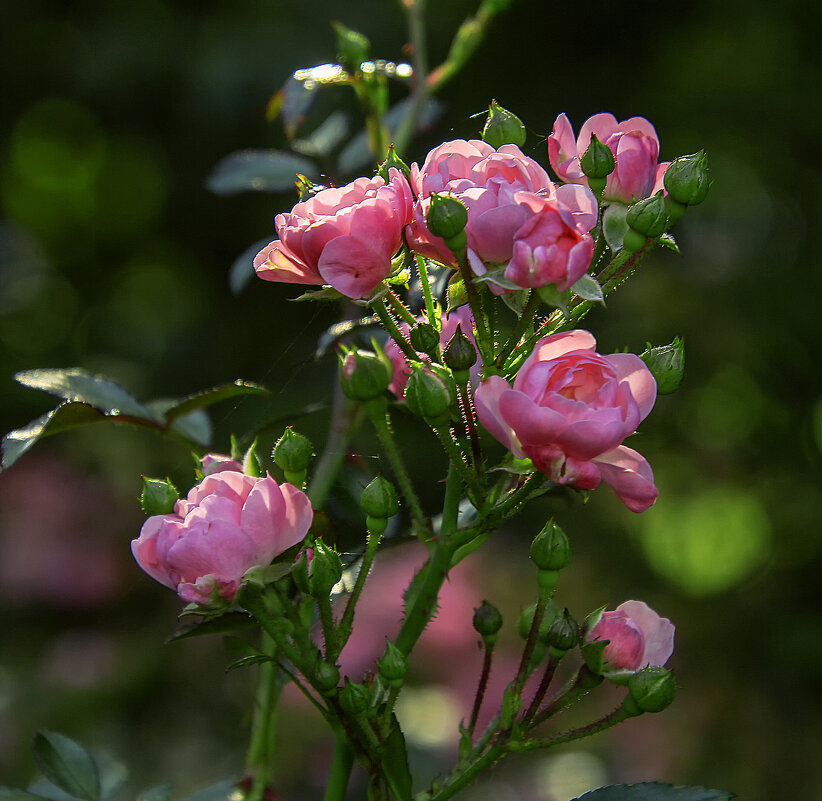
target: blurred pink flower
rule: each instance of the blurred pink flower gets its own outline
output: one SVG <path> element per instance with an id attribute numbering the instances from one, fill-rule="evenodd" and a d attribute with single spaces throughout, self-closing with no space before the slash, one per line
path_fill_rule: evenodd
<path id="1" fill-rule="evenodd" d="M 311 525 L 313 514 L 310 502 L 304 493 L 287 483 L 280 485 L 270 477 L 253 477 L 229 469 L 208 476 L 189 491 L 187 500 L 179 500 L 175 506 L 175 513 L 150 517 L 143 526 L 139 538 L 132 541 L 132 551 L 140 567 L 158 582 L 176 591 L 183 601 L 208 604 L 218 599 L 233 600 L 245 571 L 252 567 L 268 565 L 276 555 L 303 540 Z"/>
<path id="2" fill-rule="evenodd" d="M 260 277 L 268 281 L 319 285 L 328 284 L 350 298 L 368 298 L 380 283 L 391 271 L 391 260 L 403 244 L 403 229 L 410 220 L 413 199 L 407 181 L 400 171 L 391 168 L 388 184 L 380 177 L 360 178 L 341 188 L 329 188 L 296 205 L 291 212 L 275 216 L 275 226 L 279 239 L 272 242 L 254 258 L 254 267 Z"/>
<path id="3" fill-rule="evenodd" d="M 578 138 L 574 138 L 573 129 L 565 113 L 558 115 L 548 140 L 549 160 L 558 177 L 564 182 L 587 186 L 587 179 L 580 166 L 580 159 L 590 144 L 592 133 L 612 150 L 615 160 L 615 170 L 608 176 L 603 199 L 628 203 L 651 196 L 662 187 L 662 178 L 669 162 L 657 164 L 659 152 L 659 140 L 653 125 L 644 118 L 636 116 L 619 123 L 611 113 L 602 113 L 592 116 L 582 125 Z"/>
<path id="4" fill-rule="evenodd" d="M 482 382 L 474 398 L 480 423 L 518 458 L 528 458 L 554 482 L 584 489 L 595 489 L 603 480 L 610 485 L 628 508 L 635 512 L 642 512 L 654 503 L 658 494 L 650 466 L 639 453 L 621 444 L 650 412 L 656 397 L 656 383 L 646 365 L 634 354 L 618 353 L 605 357 L 595 352 L 595 338 L 588 331 L 577 330 L 548 336 L 539 341 L 515 377 L 513 387 L 502 376 L 493 376 Z"/>
<path id="5" fill-rule="evenodd" d="M 609 641 L 603 652 L 604 675 L 634 672 L 647 666 L 662 667 L 673 653 L 675 628 L 669 619 L 661 617 L 643 602 L 632 600 L 620 604 L 615 610 L 603 612 L 593 623 L 585 636 L 586 642 Z"/>
<path id="6" fill-rule="evenodd" d="M 505 145 L 497 150 L 479 140 L 455 140 L 441 145 L 430 152 L 421 168 L 415 162 L 411 169 L 411 182 L 418 198 L 407 234 L 409 245 L 422 255 L 455 267 L 454 255 L 441 238 L 432 235 L 427 227 L 426 218 L 432 192 L 450 194 L 464 203 L 468 211 L 467 235 L 467 255 L 474 271 L 481 276 L 491 266 L 507 265 L 505 277 L 524 288 L 545 286 L 554 282 L 562 292 L 586 272 L 593 253 L 593 241 L 589 232 L 597 223 L 597 201 L 586 187 L 555 187 L 543 168 L 514 145 Z"/>

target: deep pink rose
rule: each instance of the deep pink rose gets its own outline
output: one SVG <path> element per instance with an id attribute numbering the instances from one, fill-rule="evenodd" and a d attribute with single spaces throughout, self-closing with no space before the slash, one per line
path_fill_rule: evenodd
<path id="1" fill-rule="evenodd" d="M 474 271 L 481 276 L 491 266 L 507 265 L 505 277 L 523 287 L 539 287 L 554 283 L 563 291 L 587 271 L 593 251 L 593 241 L 589 232 L 597 223 L 597 202 L 587 187 L 556 188 L 543 168 L 514 145 L 504 145 L 498 151 L 480 140 L 456 140 L 442 144 L 430 152 L 421 168 L 415 163 L 411 169 L 411 181 L 418 198 L 407 234 L 409 245 L 419 253 L 447 265 L 455 266 L 454 255 L 442 239 L 431 234 L 425 223 L 432 193 L 449 193 L 463 202 L 469 212 L 466 229 L 468 258 Z"/>
<path id="2" fill-rule="evenodd" d="M 173 514 L 151 516 L 143 525 L 139 538 L 132 541 L 132 551 L 140 567 L 158 582 L 176 591 L 182 600 L 206 605 L 220 598 L 231 601 L 236 594 L 242 577 L 250 567 L 268 565 L 274 557 L 303 539 L 311 526 L 313 514 L 310 502 L 305 494 L 290 484 L 279 485 L 270 477 L 254 477 L 229 469 L 224 469 L 206 477 L 189 491 L 187 499 L 177 501 Z"/>
<path id="3" fill-rule="evenodd" d="M 443 314 L 440 335 L 440 345 L 443 350 L 460 325 L 463 334 L 476 346 L 473 330 L 474 319 L 469 306 L 462 306 L 452 312 L 447 316 Z M 388 388 L 397 398 L 403 399 L 406 384 L 412 371 L 409 363 L 405 356 L 393 339 L 389 339 L 383 349 L 393 365 L 393 376 L 392 381 Z M 477 361 L 470 371 L 472 383 L 477 387 L 482 364 L 478 354 Z M 407 335 L 411 327 L 406 323 L 400 324 L 400 330 Z M 429 361 L 427 356 L 420 354 L 420 360 Z M 421 316 L 419 321 L 427 321 L 427 317 Z"/>
<path id="4" fill-rule="evenodd" d="M 593 622 L 585 636 L 587 642 L 609 640 L 603 652 L 603 666 L 605 675 L 633 672 L 649 666 L 663 667 L 673 653 L 675 628 L 669 619 L 661 617 L 643 602 L 631 600 L 623 603 L 614 610 L 602 612 L 598 619 Z"/>
<path id="5" fill-rule="evenodd" d="M 387 185 L 381 177 L 358 179 L 344 187 L 324 189 L 309 199 L 296 205 L 290 213 L 276 215 L 275 226 L 279 239 L 272 242 L 254 258 L 254 268 L 262 279 L 278 282 L 319 285 L 328 284 L 350 298 L 368 298 L 391 270 L 391 260 L 402 245 L 403 228 L 410 221 L 413 200 L 409 185 L 400 171 L 391 168 Z"/>
<path id="6" fill-rule="evenodd" d="M 584 489 L 595 489 L 604 479 L 631 511 L 640 512 L 651 506 L 658 495 L 650 465 L 639 453 L 621 444 L 650 412 L 656 397 L 656 382 L 645 364 L 634 354 L 617 353 L 605 357 L 595 352 L 595 338 L 587 331 L 576 330 L 548 336 L 540 340 L 515 377 L 513 387 L 501 376 L 493 376 L 482 382 L 474 398 L 480 423 L 518 458 L 528 458 L 554 482 Z"/>
<path id="7" fill-rule="evenodd" d="M 590 117 L 580 129 L 579 137 L 575 139 L 572 127 L 566 115 L 560 114 L 554 124 L 552 133 L 548 139 L 549 160 L 558 177 L 566 183 L 587 185 L 587 179 L 580 166 L 580 159 L 590 144 L 592 133 L 612 150 L 615 160 L 615 169 L 608 177 L 603 195 L 604 199 L 628 203 L 651 196 L 662 187 L 662 178 L 669 162 L 658 164 L 659 142 L 654 126 L 644 118 L 636 116 L 619 123 L 611 113 L 602 113 Z"/>

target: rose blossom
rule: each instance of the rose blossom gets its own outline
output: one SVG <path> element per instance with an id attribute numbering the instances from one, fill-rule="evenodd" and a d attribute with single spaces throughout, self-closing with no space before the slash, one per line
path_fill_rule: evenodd
<path id="1" fill-rule="evenodd" d="M 447 315 L 443 314 L 440 335 L 440 346 L 443 350 L 455 333 L 459 325 L 463 333 L 476 348 L 473 330 L 474 319 L 469 306 L 462 306 Z M 412 370 L 408 360 L 393 339 L 389 339 L 383 347 L 384 352 L 390 360 L 393 367 L 393 378 L 388 388 L 398 399 L 403 399 L 405 387 Z M 472 383 L 476 386 L 479 382 L 479 377 L 482 365 L 478 354 L 478 360 L 470 370 Z M 403 334 L 408 335 L 411 327 L 406 323 L 402 323 L 399 327 Z M 427 356 L 420 354 L 419 358 L 423 361 L 429 361 Z M 422 316 L 418 319 L 422 322 L 427 322 L 427 317 Z"/>
<path id="2" fill-rule="evenodd" d="M 580 166 L 580 159 L 589 146 L 593 134 L 611 149 L 615 160 L 615 170 L 608 176 L 603 198 L 628 203 L 651 196 L 662 187 L 662 178 L 669 162 L 657 164 L 659 149 L 659 140 L 653 125 L 644 118 L 636 116 L 619 123 L 611 113 L 603 113 L 592 116 L 581 127 L 579 137 L 574 139 L 573 129 L 565 113 L 558 115 L 548 140 L 549 160 L 558 177 L 567 183 L 587 185 L 587 179 Z"/>
<path id="3" fill-rule="evenodd" d="M 646 667 L 661 667 L 667 662 L 673 652 L 675 628 L 669 619 L 661 617 L 643 602 L 632 600 L 620 604 L 615 610 L 602 612 L 591 625 L 585 636 L 586 642 L 609 641 L 603 652 L 603 671 L 605 675 L 636 671 Z"/>
<path id="4" fill-rule="evenodd" d="M 429 153 L 422 167 L 414 163 L 411 168 L 411 183 L 419 199 L 414 208 L 414 218 L 407 231 L 408 244 L 419 253 L 447 265 L 455 266 L 455 256 L 442 239 L 431 234 L 427 227 L 426 218 L 432 192 L 450 194 L 464 203 L 468 211 L 466 230 L 468 259 L 477 275 L 485 274 L 488 265 L 506 265 L 505 278 L 524 288 L 545 286 L 554 283 L 563 292 L 587 271 L 593 252 L 593 241 L 589 232 L 597 223 L 597 202 L 587 187 L 569 186 L 555 187 L 543 168 L 514 145 L 505 145 L 496 150 L 481 140 L 455 140 L 441 145 Z"/>
<path id="5" fill-rule="evenodd" d="M 650 412 L 656 398 L 656 382 L 645 364 L 634 354 L 617 353 L 605 357 L 595 352 L 595 338 L 588 331 L 577 330 L 548 336 L 539 341 L 516 375 L 512 387 L 502 376 L 491 376 L 480 385 L 474 398 L 479 421 L 518 458 L 528 458 L 555 483 L 593 490 L 603 480 L 610 485 L 629 509 L 635 512 L 644 511 L 655 502 L 657 494 L 650 465 L 639 453 L 621 444 Z"/>
<path id="6" fill-rule="evenodd" d="M 278 282 L 319 285 L 328 284 L 350 298 L 367 298 L 391 271 L 391 259 L 401 247 L 403 229 L 410 220 L 413 201 L 408 183 L 402 173 L 392 167 L 387 184 L 381 177 L 360 178 L 341 188 L 329 188 L 296 205 L 290 213 L 278 214 L 275 219 L 275 227 L 279 238 L 268 245 L 254 258 L 254 268 L 262 279 Z"/>
<path id="7" fill-rule="evenodd" d="M 177 500 L 173 514 L 154 515 L 144 522 L 139 538 L 132 541 L 132 551 L 140 567 L 158 582 L 176 591 L 183 601 L 209 604 L 218 597 L 230 601 L 236 595 L 241 578 L 250 567 L 268 565 L 275 556 L 303 540 L 311 525 L 313 514 L 310 502 L 305 494 L 288 483 L 280 485 L 270 477 L 253 477 L 231 469 L 223 469 L 207 476 L 190 490 L 186 500 Z"/>

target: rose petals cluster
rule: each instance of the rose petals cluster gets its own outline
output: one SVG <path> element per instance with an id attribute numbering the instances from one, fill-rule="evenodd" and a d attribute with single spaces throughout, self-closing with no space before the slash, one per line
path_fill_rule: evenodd
<path id="1" fill-rule="evenodd" d="M 585 636 L 586 643 L 608 640 L 602 655 L 602 674 L 607 676 L 636 671 L 646 667 L 661 667 L 669 660 L 674 648 L 675 627 L 669 619 L 661 617 L 642 601 L 630 600 L 621 604 L 614 610 L 604 611 L 591 622 Z"/>
<path id="2" fill-rule="evenodd" d="M 391 168 L 388 183 L 382 177 L 360 178 L 341 188 L 327 188 L 295 206 L 291 212 L 275 216 L 275 227 L 279 238 L 264 248 L 254 259 L 254 267 L 260 277 L 269 281 L 301 284 L 330 285 L 346 296 L 355 299 L 368 298 L 391 271 L 391 260 L 403 244 L 403 230 L 411 218 L 413 198 L 407 181 L 399 170 Z"/>
<path id="3" fill-rule="evenodd" d="M 580 159 L 590 145 L 592 134 L 611 149 L 615 160 L 615 169 L 608 177 L 602 198 L 627 203 L 649 197 L 662 187 L 662 179 L 669 162 L 657 163 L 659 152 L 659 140 L 653 125 L 643 117 L 633 117 L 619 123 L 611 113 L 600 113 L 589 118 L 582 126 L 578 138 L 574 137 L 573 129 L 565 113 L 558 115 L 548 140 L 549 162 L 557 175 L 563 182 L 587 186 L 587 179 L 580 166 Z"/>
<path id="4" fill-rule="evenodd" d="M 440 335 L 440 346 L 443 350 L 453 336 L 459 325 L 463 334 L 476 346 L 473 330 L 474 320 L 469 306 L 462 306 L 447 315 L 443 314 Z M 402 399 L 407 382 L 412 370 L 408 360 L 393 339 L 389 339 L 383 349 L 386 355 L 390 359 L 393 369 L 393 377 L 388 388 L 397 398 Z M 478 355 L 478 360 L 470 370 L 472 383 L 477 387 L 482 364 Z M 407 336 L 411 327 L 406 323 L 401 323 L 400 330 Z M 429 360 L 424 354 L 420 354 L 420 360 L 425 361 Z M 422 316 L 418 319 L 422 322 L 428 321 L 426 317 Z"/>
<path id="5" fill-rule="evenodd" d="M 442 239 L 431 234 L 426 223 L 431 194 L 449 194 L 463 202 L 469 212 L 466 228 L 468 258 L 474 271 L 480 276 L 488 270 L 488 265 L 505 265 L 504 278 L 524 288 L 540 287 L 555 284 L 560 291 L 567 289 L 587 271 L 593 254 L 593 240 L 589 233 L 597 221 L 597 201 L 587 187 L 572 185 L 556 187 L 543 168 L 514 145 L 504 145 L 497 150 L 481 140 L 456 140 L 442 144 L 430 152 L 421 167 L 415 163 L 411 168 L 411 184 L 418 198 L 407 234 L 409 246 L 425 256 L 451 266 L 456 264 L 454 255 Z"/>
<path id="6" fill-rule="evenodd" d="M 302 491 L 287 483 L 280 485 L 270 476 L 252 477 L 227 466 L 227 461 L 216 462 L 210 464 L 221 464 L 220 469 L 208 475 L 188 492 L 187 498 L 178 500 L 172 514 L 156 515 L 146 520 L 137 539 L 132 541 L 132 551 L 140 567 L 158 582 L 176 591 L 182 600 L 207 605 L 223 600 L 230 601 L 236 596 L 243 575 L 252 567 L 268 565 L 274 557 L 302 540 L 311 526 L 313 513 L 310 501 Z"/>
<path id="7" fill-rule="evenodd" d="M 539 341 L 519 370 L 512 385 L 500 376 L 492 376 L 482 382 L 475 395 L 476 412 L 482 425 L 518 458 L 528 458 L 554 482 L 582 489 L 594 489 L 604 480 L 632 512 L 642 512 L 654 503 L 658 495 L 650 466 L 645 458 L 622 443 L 649 413 L 656 399 L 656 383 L 646 365 L 634 354 L 620 353 L 603 356 L 597 353 L 594 336 L 583 329 L 548 336 Z"/>

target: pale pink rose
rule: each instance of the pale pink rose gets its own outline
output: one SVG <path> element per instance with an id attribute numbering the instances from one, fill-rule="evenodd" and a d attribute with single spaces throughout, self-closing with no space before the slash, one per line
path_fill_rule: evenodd
<path id="1" fill-rule="evenodd" d="M 303 539 L 311 526 L 313 514 L 310 502 L 305 494 L 290 484 L 279 485 L 270 477 L 253 477 L 233 470 L 224 470 L 207 476 L 189 491 L 187 499 L 177 501 L 174 513 L 150 517 L 143 526 L 139 538 L 132 541 L 132 551 L 140 567 L 154 579 L 177 592 L 182 600 L 206 605 L 220 598 L 230 601 L 236 594 L 243 576 L 250 567 L 268 565 L 274 557 Z"/>
<path id="2" fill-rule="evenodd" d="M 502 376 L 493 376 L 482 382 L 475 395 L 476 413 L 483 426 L 518 458 L 528 458 L 554 482 L 583 489 L 595 489 L 604 479 L 631 511 L 640 512 L 653 505 L 658 494 L 650 466 L 640 454 L 622 444 L 652 409 L 656 396 L 656 382 L 645 364 L 634 354 L 617 353 L 605 357 L 595 352 L 595 338 L 583 329 L 548 336 L 539 341 L 516 375 L 512 387 Z"/>
<path id="3" fill-rule="evenodd" d="M 548 139 L 549 160 L 558 177 L 564 182 L 587 186 L 587 179 L 580 166 L 580 159 L 590 144 L 592 133 L 612 150 L 615 160 L 615 170 L 608 176 L 603 199 L 627 203 L 649 197 L 662 187 L 662 177 L 669 162 L 658 164 L 659 140 L 653 125 L 644 118 L 636 116 L 619 123 L 611 113 L 601 113 L 591 117 L 583 124 L 578 137 L 574 138 L 573 129 L 566 115 L 560 114 L 554 124 L 552 133 Z"/>
<path id="4" fill-rule="evenodd" d="M 543 168 L 514 145 L 505 145 L 497 151 L 480 140 L 454 140 L 430 151 L 421 169 L 415 162 L 411 169 L 411 183 L 418 197 L 414 210 L 414 218 L 407 231 L 408 244 L 419 253 L 449 266 L 456 266 L 454 255 L 442 239 L 431 234 L 426 224 L 431 192 L 449 194 L 463 202 L 468 210 L 468 222 L 466 226 L 467 254 L 472 267 L 478 275 L 484 274 L 489 266 L 509 266 L 505 276 L 524 288 L 559 282 L 566 288 L 576 281 L 588 268 L 593 250 L 593 241 L 588 233 L 597 223 L 597 202 L 588 188 L 557 189 Z"/>
<path id="5" fill-rule="evenodd" d="M 675 628 L 669 619 L 661 617 L 643 602 L 632 600 L 620 604 L 615 610 L 602 612 L 598 619 L 593 622 L 585 636 L 586 642 L 609 641 L 603 652 L 603 666 L 605 675 L 636 671 L 646 667 L 662 667 L 673 653 Z"/>
<path id="6" fill-rule="evenodd" d="M 276 215 L 275 226 L 279 239 L 272 242 L 254 258 L 254 268 L 262 279 L 278 282 L 319 285 L 328 284 L 350 298 L 368 298 L 391 271 L 391 260 L 403 244 L 403 229 L 410 220 L 413 200 L 409 185 L 400 171 L 391 168 L 387 185 L 381 177 L 360 178 L 341 188 L 329 188 L 296 205 L 290 213 Z"/>
<path id="7" fill-rule="evenodd" d="M 217 472 L 230 471 L 242 472 L 243 468 L 240 462 L 222 454 L 210 453 L 201 458 L 203 476 L 207 476 Z"/>
<path id="8" fill-rule="evenodd" d="M 440 336 L 440 345 L 443 350 L 453 336 L 459 325 L 463 334 L 476 346 L 473 330 L 474 320 L 469 306 L 462 306 L 447 315 L 443 314 Z M 393 376 L 392 381 L 388 388 L 398 399 L 403 399 L 406 384 L 412 371 L 408 360 L 393 339 L 389 339 L 383 348 L 386 355 L 390 359 L 393 369 Z M 471 375 L 471 383 L 478 387 L 482 363 L 478 353 L 477 361 L 470 371 Z M 402 323 L 399 327 L 403 334 L 408 335 L 411 327 L 406 323 Z M 419 354 L 420 360 L 426 362 L 430 359 L 424 354 Z M 422 322 L 427 321 L 427 317 L 421 315 L 418 319 Z"/>

